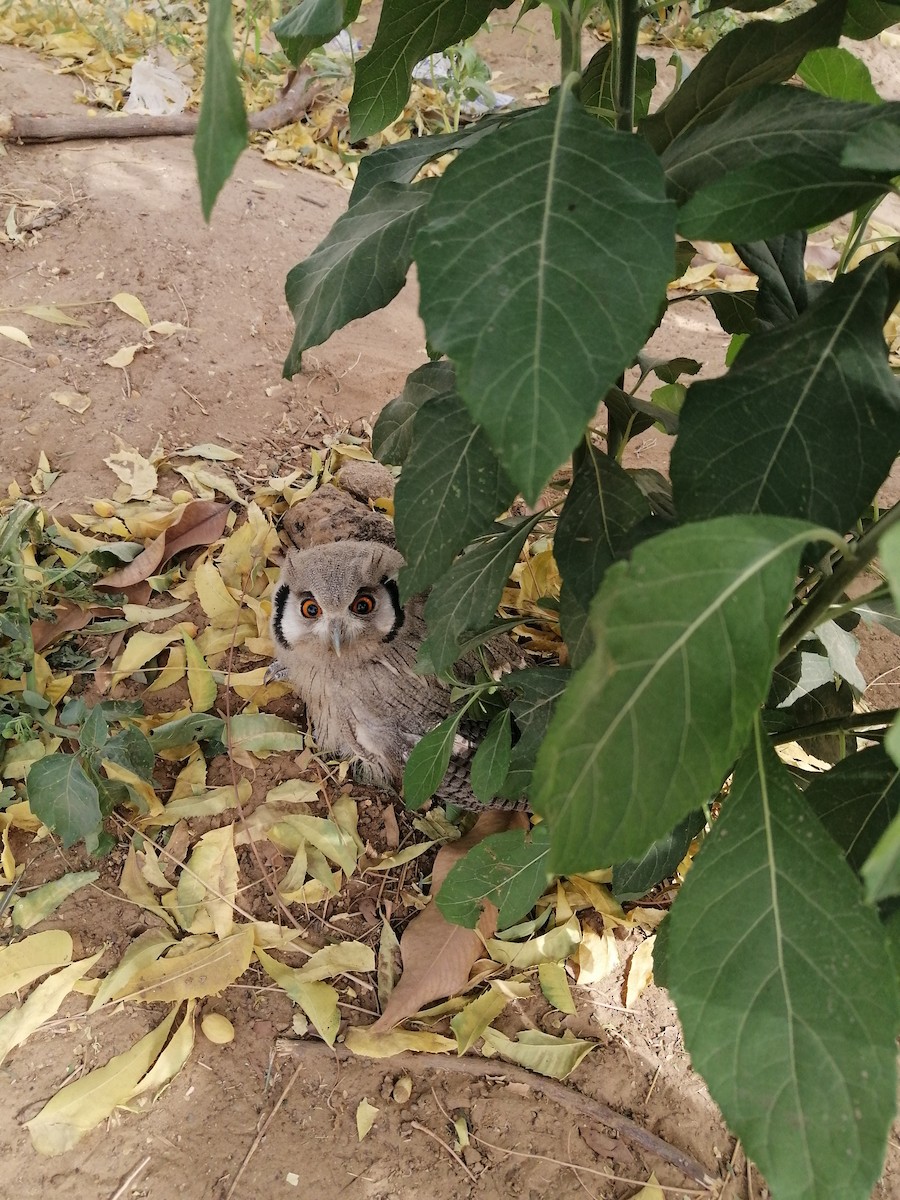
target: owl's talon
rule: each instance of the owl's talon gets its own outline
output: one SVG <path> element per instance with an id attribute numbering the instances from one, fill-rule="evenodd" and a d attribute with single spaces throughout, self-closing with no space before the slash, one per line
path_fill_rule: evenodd
<path id="1" fill-rule="evenodd" d="M 287 668 L 277 658 L 270 663 L 265 672 L 263 682 L 264 685 L 287 680 L 288 676 Z"/>

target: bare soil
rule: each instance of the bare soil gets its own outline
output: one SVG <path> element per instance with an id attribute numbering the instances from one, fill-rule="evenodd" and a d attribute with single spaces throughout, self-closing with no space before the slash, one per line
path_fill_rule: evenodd
<path id="1" fill-rule="evenodd" d="M 0 356 L 3 415 L 0 485 L 16 478 L 24 486 L 43 450 L 60 475 L 46 501 L 76 511 L 90 498 L 110 494 L 116 482 L 103 461 L 121 439 L 146 453 L 160 435 L 167 448 L 214 440 L 243 451 L 246 472 L 262 476 L 291 467 L 310 440 L 331 429 L 363 429 L 426 354 L 414 282 L 385 310 L 352 325 L 306 356 L 303 373 L 290 382 L 280 377 L 293 326 L 282 295 L 285 272 L 316 246 L 346 205 L 347 191 L 313 171 L 283 172 L 248 150 L 220 197 L 209 228 L 201 218 L 190 138 L 10 146 L 0 161 L 2 210 L 41 200 L 61 205 L 65 214 L 26 247 L 0 246 L 0 306 L 95 302 L 74 312 L 87 326 L 60 326 L 11 312 L 2 321 L 27 330 L 33 349 L 3 339 Z M 227 1046 L 199 1042 L 187 1067 L 148 1111 L 120 1114 L 60 1159 L 39 1158 L 22 1124 L 73 1074 L 101 1065 L 158 1022 L 160 1013 L 133 1007 L 86 1021 L 73 1000 L 67 1017 L 31 1037 L 0 1069 L 0 1197 L 92 1200 L 96 1197 L 223 1198 L 266 1118 L 272 1118 L 233 1195 L 241 1200 L 290 1196 L 398 1200 L 521 1197 L 631 1196 L 638 1184 L 601 1179 L 594 1171 L 643 1182 L 652 1168 L 674 1197 L 692 1194 L 679 1172 L 630 1148 L 603 1128 L 554 1109 L 521 1088 L 492 1082 L 489 1061 L 480 1082 L 429 1072 L 413 1073 L 411 1101 L 401 1107 L 390 1098 L 398 1073 L 389 1060 L 340 1063 L 324 1054 L 297 1074 L 280 1038 L 291 1033 L 291 1001 L 260 978 L 257 986 L 232 988 L 206 1007 L 232 1019 L 237 1038 Z M 577 1015 L 565 1018 L 537 998 L 511 1005 L 504 1018 L 511 1028 L 570 1029 L 599 1043 L 570 1081 L 699 1159 L 723 1179 L 722 1200 L 757 1200 L 766 1194 L 686 1058 L 676 1015 L 664 991 L 650 986 L 632 1011 L 624 1009 L 622 971 L 602 984 L 576 990 Z M 73 931 L 79 956 L 110 945 L 101 967 L 109 968 L 135 933 L 140 914 L 123 903 L 114 883 L 121 865 L 113 856 L 95 887 L 69 900 L 47 925 Z M 502 90 L 524 95 L 555 76 L 555 50 L 535 15 L 514 35 L 511 13 L 502 13 L 483 45 Z M 0 90 L 5 108 L 26 113 L 76 112 L 74 81 L 25 51 L 0 46 Z M 668 323 L 653 347 L 721 362 L 727 338 L 694 306 Z M 103 364 L 120 347 L 140 341 L 140 328 L 108 300 L 123 290 L 140 296 L 152 320 L 177 322 L 186 328 L 143 352 L 124 370 Z M 897 692 L 897 645 L 886 636 L 867 650 L 862 670 Z M 441 1143 L 455 1142 L 446 1116 L 462 1111 L 478 1140 L 464 1152 L 465 1170 Z M 895 1135 L 877 1198 L 900 1197 L 900 1143 Z M 651 431 L 635 447 L 639 462 L 664 467 L 668 447 Z M 364 1096 L 381 1110 L 370 1135 L 358 1143 L 354 1111 Z M 67 389 L 87 393 L 93 402 L 81 417 L 60 406 L 51 395 Z M 63 870 L 60 852 L 48 843 L 41 869 L 51 879 Z M 362 993 L 347 1002 L 370 1010 L 372 996 Z"/>

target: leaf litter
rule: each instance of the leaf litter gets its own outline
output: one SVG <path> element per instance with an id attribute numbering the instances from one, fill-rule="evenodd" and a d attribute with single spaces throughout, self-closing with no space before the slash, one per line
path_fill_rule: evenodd
<path id="1" fill-rule="evenodd" d="M 248 491 L 236 453 L 210 443 L 168 453 L 159 442 L 147 455 L 122 443 L 108 462 L 121 484 L 114 494 L 62 519 L 12 495 L 2 507 L 0 537 L 11 551 L 14 581 L 4 634 L 0 713 L 9 747 L 4 760 L 3 880 L 23 885 L 5 921 L 21 939 L 0 954 L 0 994 L 33 987 L 25 1001 L 0 1018 L 0 1044 L 6 1053 L 36 1033 L 79 993 L 83 1012 L 99 1017 L 121 1004 L 169 1006 L 156 1029 L 55 1095 L 27 1126 L 39 1153 L 60 1154 L 119 1108 L 158 1094 L 191 1056 L 197 1007 L 235 986 L 278 986 L 297 1008 L 299 1028 L 363 1057 L 387 1058 L 403 1052 L 497 1055 L 554 1078 L 565 1078 L 596 1042 L 528 1029 L 519 1007 L 538 998 L 562 1017 L 574 1011 L 571 984 L 587 985 L 618 967 L 617 935 L 651 933 L 661 909 L 622 909 L 609 890 L 610 871 L 552 884 L 538 901 L 537 917 L 497 933 L 497 908 L 486 902 L 476 930 L 449 924 L 432 900 L 454 862 L 486 836 L 528 824 L 525 816 L 488 810 L 464 836 L 437 811 L 405 818 L 403 836 L 373 844 L 397 819 L 381 824 L 371 794 L 347 781 L 347 765 L 320 758 L 295 720 L 289 685 L 263 682 L 272 651 L 267 626 L 281 547 L 276 525 L 289 504 L 331 479 L 343 460 L 371 457 L 365 448 L 336 438 L 327 450 L 312 453 L 309 474 L 297 470 Z M 143 909 L 151 923 L 111 965 L 103 948 L 73 963 L 69 934 L 31 929 L 51 915 L 65 920 L 64 898 L 97 883 L 97 871 L 66 871 L 43 886 L 30 885 L 31 849 L 48 836 L 28 801 L 29 776 L 56 761 L 77 765 L 106 822 L 128 845 L 115 881 L 125 903 Z M 538 602 L 559 588 L 547 537 L 527 544 L 502 602 L 505 615 L 543 613 L 544 626 L 527 632 L 538 655 L 560 645 L 555 616 Z M 628 981 L 630 1005 L 651 977 L 649 950 L 635 955 Z M 183 468 L 198 460 L 232 473 L 221 481 L 193 475 Z M 75 787 L 65 797 L 75 831 L 84 797 Z M 269 895 L 244 900 L 262 863 Z M 83 830 L 103 853 L 106 832 Z M 107 879 L 116 855 L 95 862 Z"/>

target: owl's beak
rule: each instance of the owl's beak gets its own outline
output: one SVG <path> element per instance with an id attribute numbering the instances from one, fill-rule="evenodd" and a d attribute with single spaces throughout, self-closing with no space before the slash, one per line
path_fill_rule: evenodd
<path id="1" fill-rule="evenodd" d="M 330 630 L 330 640 L 336 656 L 340 657 L 341 651 L 341 627 L 337 624 L 333 624 Z"/>

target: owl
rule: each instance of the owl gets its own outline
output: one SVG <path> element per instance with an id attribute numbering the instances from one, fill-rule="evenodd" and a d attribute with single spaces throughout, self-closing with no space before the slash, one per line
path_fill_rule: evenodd
<path id="1" fill-rule="evenodd" d="M 356 778 L 376 786 L 400 789 L 405 763 L 416 742 L 448 715 L 451 705 L 450 687 L 436 677 L 415 672 L 417 653 L 426 635 L 423 594 L 401 603 L 396 577 L 405 560 L 393 545 L 346 536 L 326 543 L 317 537 L 288 551 L 273 598 L 271 629 L 278 665 L 270 676 L 287 677 L 304 703 L 314 739 L 325 752 L 353 760 Z M 437 797 L 461 807 L 481 809 L 468 782 L 468 764 L 477 747 L 477 732 L 469 723 L 456 739 L 448 775 Z M 514 642 L 497 638 L 486 648 L 488 661 L 499 670 L 519 663 Z M 473 678 L 481 662 L 472 654 L 456 665 L 460 678 Z M 323 506 L 316 493 L 297 508 L 309 505 L 314 517 Z M 320 522 L 306 518 L 300 528 L 321 530 Z M 332 509 L 335 499 L 329 496 L 324 508 Z M 367 529 L 364 516 L 358 529 Z"/>

